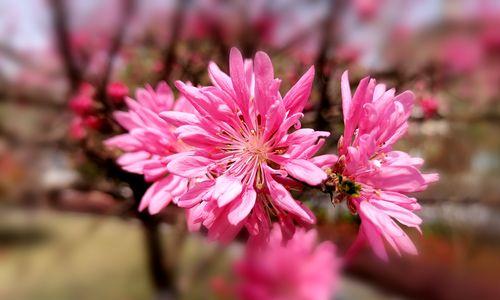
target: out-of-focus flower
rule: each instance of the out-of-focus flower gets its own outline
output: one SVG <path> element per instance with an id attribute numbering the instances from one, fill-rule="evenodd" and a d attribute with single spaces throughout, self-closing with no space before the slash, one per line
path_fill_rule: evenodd
<path id="1" fill-rule="evenodd" d="M 237 291 L 238 296 L 242 299 L 247 300 L 326 300 L 331 298 L 337 288 L 338 274 L 340 262 L 335 255 L 335 246 L 329 241 L 317 245 L 317 233 L 313 229 L 307 232 L 299 228 L 291 240 L 285 241 L 278 227 L 275 227 L 272 231 L 269 244 L 263 249 L 248 248 L 245 257 L 236 264 L 236 271 L 240 281 Z"/>
<path id="2" fill-rule="evenodd" d="M 480 42 L 479 44 L 477 40 L 478 39 L 458 36 L 456 37 L 451 37 L 443 43 L 440 53 L 440 59 L 442 63 L 447 69 L 449 72 L 456 73 L 461 73 L 470 72 L 477 68 L 480 63 L 484 53 L 483 53 Z"/>
<path id="3" fill-rule="evenodd" d="M 114 83 L 110 83 L 107 87 L 107 92 L 108 96 L 114 103 L 118 104 L 122 103 L 129 92 L 128 88 L 124 83 L 120 82 L 112 82 Z"/>
<path id="4" fill-rule="evenodd" d="M 380 9 L 382 2 L 381 0 L 355 0 L 354 2 L 354 6 L 359 17 L 364 20 L 369 20 L 373 18 L 376 14 L 379 9 Z"/>
<path id="5" fill-rule="evenodd" d="M 492 22 L 487 24 L 483 30 L 482 30 L 480 38 L 481 38 L 481 42 L 485 51 L 486 52 L 492 54 L 496 54 L 500 53 L 500 34 L 498 34 L 498 26 L 500 26 L 500 21 L 495 21 L 497 22 Z"/>
<path id="6" fill-rule="evenodd" d="M 176 203 L 179 196 L 187 190 L 188 179 L 178 176 L 169 174 L 166 167 L 167 163 L 171 160 L 172 154 L 187 150 L 187 146 L 178 140 L 173 133 L 175 126 L 161 118 L 160 113 L 173 110 L 182 116 L 192 111 L 191 105 L 182 98 L 178 99 L 175 103 L 173 93 L 166 83 L 162 81 L 155 90 L 150 86 L 136 91 L 136 101 L 127 97 L 125 101 L 129 111 L 125 112 L 115 112 L 114 116 L 118 123 L 124 127 L 128 132 L 111 138 L 104 142 L 109 147 L 118 148 L 126 152 L 116 160 L 125 171 L 144 175 L 146 181 L 153 183 L 142 198 L 139 209 L 143 210 L 148 207 L 149 212 L 153 214 L 157 213 L 171 202 Z"/>
<path id="7" fill-rule="evenodd" d="M 84 117 L 83 118 L 83 125 L 87 128 L 93 129 L 94 130 L 100 130 L 103 124 L 103 119 L 97 116 L 93 115 L 89 115 Z"/>
<path id="8" fill-rule="evenodd" d="M 345 129 L 338 146 L 339 157 L 334 165 L 327 169 L 329 177 L 325 184 L 335 195 L 333 201 L 337 203 L 346 200 L 350 210 L 359 214 L 362 222 L 357 242 L 368 240 L 376 254 L 383 259 L 387 259 L 383 239 L 398 252 L 417 254 L 415 246 L 407 235 L 394 220 L 404 225 L 420 230 L 421 219 L 413 212 L 421 207 L 415 198 L 409 197 L 405 194 L 424 190 L 430 183 L 438 180 L 438 174 L 421 174 L 420 169 L 424 161 L 420 158 L 414 158 L 404 152 L 392 150 L 393 144 L 404 135 L 408 127 L 408 121 L 415 96 L 411 92 L 406 91 L 396 96 L 394 89 L 387 90 L 384 84 L 376 84 L 375 79 L 365 78 L 360 82 L 356 91 L 352 98 L 347 73 L 343 73 L 341 85 L 343 112 Z"/>
<path id="9" fill-rule="evenodd" d="M 315 222 L 313 213 L 290 195 L 289 188 L 301 188 L 302 182 L 312 185 L 319 185 L 326 177 L 323 171 L 310 160 L 323 144 L 329 132 L 319 132 L 312 129 L 299 129 L 289 133 L 290 127 L 298 128 L 303 109 L 310 94 L 315 69 L 310 68 L 282 99 L 279 92 L 280 80 L 275 78 L 271 60 L 264 52 L 258 52 L 253 63 L 249 60 L 244 61 L 239 51 L 233 47 L 230 54 L 230 76 L 226 75 L 212 62 L 209 67 L 209 74 L 214 86 L 196 88 L 177 81 L 176 86 L 197 111 L 198 115 L 173 111 L 162 113 L 163 118 L 179 126 L 176 130 L 179 139 L 192 147 L 191 151 L 178 154 L 168 163 L 168 171 L 194 180 L 193 187 L 179 199 L 179 206 L 189 208 L 188 225 L 191 230 L 198 230 L 202 224 L 207 228 L 209 238 L 225 242 L 230 241 L 244 226 L 249 231 L 251 241 L 267 240 L 271 227 L 272 218 L 279 222 L 287 238 L 294 234 L 295 224 L 311 224 Z"/>
<path id="10" fill-rule="evenodd" d="M 68 106 L 74 115 L 70 124 L 68 133 L 71 138 L 77 140 L 84 139 L 87 135 L 88 129 L 92 129 L 96 130 L 101 128 L 102 124 L 102 119 L 94 115 L 95 113 L 95 104 L 93 99 L 94 89 L 92 85 L 88 83 L 82 83 L 73 97 L 69 101 Z"/>
<path id="11" fill-rule="evenodd" d="M 437 115 L 439 107 L 439 103 L 436 98 L 432 97 L 426 97 L 428 98 L 423 98 L 420 102 L 420 104 L 424 117 L 428 119 L 433 117 Z"/>
<path id="12" fill-rule="evenodd" d="M 70 99 L 69 103 L 69 107 L 76 115 L 81 116 L 91 113 L 94 109 L 94 105 L 93 96 L 94 91 L 93 86 L 87 83 L 83 83 L 79 88 L 76 94 Z"/>
<path id="13" fill-rule="evenodd" d="M 69 137 L 75 140 L 80 140 L 84 138 L 85 138 L 86 134 L 87 134 L 83 121 L 82 117 L 76 116 L 71 121 L 69 128 Z"/>

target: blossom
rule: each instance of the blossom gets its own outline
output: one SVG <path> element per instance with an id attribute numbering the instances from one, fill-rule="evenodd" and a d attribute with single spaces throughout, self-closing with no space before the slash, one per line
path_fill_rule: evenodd
<path id="1" fill-rule="evenodd" d="M 88 115 L 83 118 L 83 125 L 87 128 L 95 130 L 99 130 L 102 127 L 103 123 L 103 119 L 97 116 L 93 115 Z"/>
<path id="2" fill-rule="evenodd" d="M 323 144 L 329 132 L 320 132 L 309 129 L 297 129 L 290 133 L 291 127 L 299 128 L 303 109 L 311 92 L 314 70 L 312 66 L 282 99 L 279 92 L 280 80 L 274 78 L 273 66 L 267 54 L 258 52 L 253 63 L 249 60 L 244 61 L 239 51 L 233 47 L 230 53 L 230 75 L 226 75 L 213 62 L 209 66 L 209 73 L 213 86 L 195 88 L 178 81 L 175 85 L 197 111 L 198 115 L 173 111 L 162 113 L 164 119 L 179 125 L 175 132 L 180 140 L 191 146 L 192 150 L 176 155 L 168 164 L 168 169 L 171 173 L 191 179 L 193 183 L 188 192 L 180 197 L 178 205 L 188 209 L 188 225 L 191 230 L 198 230 L 202 225 L 208 229 L 208 238 L 225 242 L 230 241 L 245 226 L 253 242 L 267 239 L 273 220 L 279 222 L 287 238 L 292 235 L 296 224 L 303 225 L 315 223 L 315 219 L 310 210 L 293 198 L 288 189 L 300 188 L 302 184 L 319 185 L 327 175 L 310 159 Z"/>
<path id="3" fill-rule="evenodd" d="M 454 35 L 444 40 L 440 47 L 438 54 L 438 58 L 447 72 L 454 74 L 463 74 L 476 71 L 480 65 L 484 55 L 484 50 L 481 46 L 480 42 L 475 38 L 471 37 Z"/>
<path id="4" fill-rule="evenodd" d="M 332 242 L 327 241 L 317 245 L 317 234 L 315 230 L 306 231 L 299 228 L 291 240 L 285 243 L 279 228 L 275 227 L 272 231 L 269 244 L 263 249 L 256 250 L 249 247 L 242 260 L 236 263 L 236 271 L 239 281 L 236 291 L 241 300 L 278 300 L 282 299 L 293 300 L 315 300 L 330 299 L 337 287 L 338 274 L 340 263 L 335 254 L 335 247 Z"/>
<path id="5" fill-rule="evenodd" d="M 73 117 L 70 123 L 68 133 L 70 137 L 71 138 L 75 140 L 80 140 L 84 139 L 87 133 L 84 124 L 84 122 L 82 118 L 78 116 L 74 117 Z"/>
<path id="6" fill-rule="evenodd" d="M 429 119 L 437 115 L 438 113 L 439 108 L 439 104 L 436 98 L 432 97 L 426 97 L 428 98 L 423 98 L 420 102 L 420 104 L 423 114 L 426 119 Z"/>
<path id="7" fill-rule="evenodd" d="M 80 116 L 86 115 L 92 113 L 94 110 L 94 104 L 93 97 L 94 91 L 92 86 L 87 83 L 83 83 L 79 88 L 77 92 L 69 101 L 68 105 L 72 112 L 77 115 Z"/>
<path id="8" fill-rule="evenodd" d="M 128 88 L 124 83 L 120 82 L 113 82 L 108 85 L 106 91 L 108 96 L 113 102 L 118 104 L 123 102 L 123 101 L 128 94 L 129 92 Z"/>
<path id="9" fill-rule="evenodd" d="M 412 157 L 405 152 L 392 150 L 393 144 L 404 135 L 408 127 L 408 121 L 415 96 L 408 90 L 396 96 L 394 89 L 387 90 L 384 84 L 376 84 L 375 79 L 365 78 L 360 82 L 355 94 L 351 97 L 347 71 L 342 76 L 341 89 L 345 130 L 338 147 L 339 156 L 335 164 L 326 169 L 329 176 L 326 184 L 335 194 L 335 202 L 345 201 L 352 212 L 357 212 L 362 220 L 357 242 L 367 239 L 375 252 L 379 257 L 387 259 L 383 238 L 397 252 L 416 254 L 416 249 L 412 241 L 396 222 L 420 230 L 421 219 L 413 212 L 421 208 L 416 199 L 406 194 L 424 190 L 430 183 L 438 180 L 438 174 L 423 174 L 420 170 L 424 159 Z"/>
<path id="10" fill-rule="evenodd" d="M 188 182 L 187 178 L 169 174 L 166 166 L 173 154 L 186 150 L 188 147 L 177 139 L 173 133 L 175 127 L 170 123 L 162 119 L 160 113 L 172 110 L 182 113 L 192 112 L 192 107 L 182 97 L 174 103 L 173 93 L 166 83 L 162 82 L 154 89 L 150 86 L 136 91 L 136 101 L 126 97 L 125 102 L 128 108 L 127 112 L 120 111 L 114 113 L 115 120 L 129 132 L 109 138 L 105 143 L 108 147 L 121 149 L 124 153 L 117 159 L 117 163 L 125 170 L 132 173 L 143 174 L 146 181 L 153 182 L 144 195 L 139 206 L 139 210 L 143 210 L 148 207 L 149 212 L 153 214 L 157 213 L 171 202 L 177 202 L 178 197 L 186 191 Z"/>
<path id="11" fill-rule="evenodd" d="M 354 7 L 358 15 L 362 20 L 366 20 L 367 21 L 373 19 L 373 18 L 377 13 L 379 11 L 383 4 L 381 0 L 355 0 L 354 3 Z"/>
<path id="12" fill-rule="evenodd" d="M 102 120 L 95 115 L 96 109 L 93 98 L 94 94 L 94 89 L 92 85 L 88 83 L 82 83 L 75 94 L 70 99 L 68 105 L 73 114 L 70 124 L 68 133 L 71 138 L 77 140 L 83 140 L 87 135 L 88 129 L 92 129 L 96 130 L 100 128 L 102 124 Z"/>

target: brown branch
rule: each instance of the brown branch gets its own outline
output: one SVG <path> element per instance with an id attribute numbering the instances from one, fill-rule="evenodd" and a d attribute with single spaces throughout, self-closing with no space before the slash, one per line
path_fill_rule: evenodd
<path id="1" fill-rule="evenodd" d="M 328 87 L 330 82 L 331 74 L 333 68 L 329 55 L 330 50 L 336 43 L 336 39 L 337 32 L 331 32 L 339 26 L 335 26 L 339 15 L 340 15 L 345 3 L 340 0 L 330 0 L 329 15 L 324 21 L 322 25 L 322 40 L 319 53 L 315 64 L 318 74 L 316 79 L 320 100 L 316 118 L 316 124 L 315 128 L 319 130 L 329 130 L 329 121 L 327 116 L 330 112 L 332 105 L 328 93 Z"/>
<path id="2" fill-rule="evenodd" d="M 101 81 L 97 87 L 96 93 L 96 97 L 99 102 L 100 100 L 104 107 L 106 112 L 110 113 L 113 109 L 112 105 L 108 102 L 106 91 L 107 86 L 110 80 L 111 75 L 116 56 L 120 50 L 122 46 L 124 37 L 126 32 L 126 26 L 130 18 L 133 14 L 134 9 L 136 6 L 136 0 L 125 0 L 122 5 L 122 15 L 117 27 L 117 32 L 112 41 L 108 54 L 107 62 L 102 76 Z"/>
<path id="3" fill-rule="evenodd" d="M 170 40 L 167 45 L 163 52 L 163 66 L 162 70 L 159 75 L 159 80 L 168 80 L 173 69 L 173 64 L 176 59 L 176 50 L 184 20 L 184 12 L 190 2 L 189 0 L 178 0 L 176 4 L 177 9 L 170 25 L 171 31 L 171 35 Z"/>
<path id="4" fill-rule="evenodd" d="M 52 7 L 52 20 L 58 51 L 62 59 L 65 70 L 70 86 L 70 92 L 75 92 L 78 88 L 82 79 L 82 74 L 74 58 L 71 50 L 70 37 L 68 26 L 68 19 L 67 8 L 65 5 L 64 0 L 49 0 Z"/>

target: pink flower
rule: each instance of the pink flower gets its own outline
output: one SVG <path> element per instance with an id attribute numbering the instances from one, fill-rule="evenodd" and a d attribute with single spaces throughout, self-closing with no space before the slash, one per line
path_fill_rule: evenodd
<path id="1" fill-rule="evenodd" d="M 379 257 L 387 259 L 383 239 L 398 252 L 417 253 L 414 244 L 396 222 L 420 230 L 421 219 L 413 212 L 421 207 L 414 198 L 405 194 L 424 190 L 430 183 L 438 180 L 438 174 L 421 174 L 420 169 L 423 163 L 423 159 L 411 157 L 406 152 L 392 151 L 392 145 L 406 132 L 414 98 L 412 92 L 406 91 L 396 96 L 394 89 L 387 90 L 384 84 L 376 84 L 374 79 L 364 78 L 359 84 L 354 96 L 351 96 L 347 72 L 342 75 L 341 87 L 344 122 L 344 134 L 339 141 L 339 157 L 335 164 L 327 170 L 330 179 L 325 183 L 335 194 L 335 202 L 346 200 L 351 212 L 357 212 L 362 220 L 358 242 L 367 239 L 375 252 Z"/>
<path id="2" fill-rule="evenodd" d="M 103 119 L 97 116 L 92 115 L 88 115 L 83 118 L 83 125 L 87 128 L 89 128 L 94 130 L 98 130 L 102 127 L 103 123 Z"/>
<path id="3" fill-rule="evenodd" d="M 71 110 L 77 115 L 82 116 L 90 113 L 94 110 L 93 93 L 94 93 L 93 88 L 90 84 L 84 82 L 79 88 L 77 92 L 70 100 L 68 105 Z"/>
<path id="4" fill-rule="evenodd" d="M 82 118 L 78 116 L 75 116 L 71 121 L 69 128 L 69 133 L 68 131 L 70 138 L 71 138 L 75 140 L 81 140 L 86 137 L 87 133 L 86 129 L 85 128 L 84 123 Z"/>
<path id="5" fill-rule="evenodd" d="M 113 82 L 107 86 L 107 92 L 108 96 L 113 102 L 118 104 L 123 102 L 125 98 L 128 94 L 129 92 L 128 88 L 124 83 L 120 82 Z"/>
<path id="6" fill-rule="evenodd" d="M 475 38 L 463 36 L 452 36 L 445 40 L 441 46 L 438 58 L 445 68 L 448 71 L 452 73 L 464 74 L 464 73 L 476 71 L 479 66 L 484 55 L 480 42 Z"/>
<path id="7" fill-rule="evenodd" d="M 363 20 L 370 20 L 375 16 L 382 6 L 383 4 L 381 0 L 355 0 L 354 2 L 354 6 L 357 13 L 359 17 Z"/>
<path id="8" fill-rule="evenodd" d="M 249 248 L 244 258 L 236 264 L 236 271 L 240 281 L 237 292 L 241 299 L 248 300 L 323 300 L 331 299 L 332 295 L 337 288 L 338 274 L 340 263 L 335 254 L 335 246 L 330 242 L 323 242 L 317 246 L 317 233 L 313 229 L 307 232 L 299 228 L 291 240 L 285 243 L 279 228 L 275 227 L 272 231 L 269 244 L 263 249 Z"/>
<path id="9" fill-rule="evenodd" d="M 312 224 L 316 220 L 307 208 L 293 198 L 288 189 L 301 187 L 301 181 L 310 185 L 318 185 L 326 178 L 326 174 L 310 160 L 323 144 L 329 133 L 315 131 L 311 129 L 299 129 L 289 133 L 291 126 L 299 127 L 303 109 L 310 94 L 314 71 L 312 66 L 282 99 L 279 92 L 280 80 L 274 78 L 273 67 L 269 57 L 264 52 L 258 52 L 253 63 L 249 60 L 244 61 L 239 51 L 233 47 L 230 54 L 230 76 L 226 75 L 212 62 L 209 67 L 209 74 L 214 86 L 196 88 L 177 81 L 176 86 L 197 111 L 199 115 L 176 112 L 162 113 L 163 118 L 178 125 L 176 133 L 181 140 L 192 147 L 191 151 L 179 154 L 168 163 L 168 171 L 195 181 L 189 191 L 179 199 L 179 206 L 189 208 L 188 223 L 191 230 L 198 230 L 202 224 L 207 228 L 209 238 L 228 242 L 245 226 L 252 240 L 267 239 L 273 219 L 279 222 L 287 238 L 294 234 L 295 223 Z"/>
<path id="10" fill-rule="evenodd" d="M 174 97 L 172 91 L 164 81 L 158 85 L 156 91 L 148 85 L 145 89 L 137 89 L 136 94 L 137 102 L 127 97 L 125 101 L 129 112 L 115 112 L 114 116 L 118 123 L 124 127 L 128 132 L 111 138 L 104 142 L 109 147 L 118 148 L 125 152 L 117 161 L 125 171 L 144 175 L 146 181 L 153 183 L 144 195 L 138 210 L 143 210 L 147 207 L 151 214 L 157 213 L 172 201 L 176 203 L 179 196 L 187 190 L 188 179 L 168 173 L 166 166 L 173 154 L 187 150 L 187 146 L 178 140 L 173 133 L 175 126 L 161 118 L 160 113 L 173 110 L 182 115 L 192 111 L 190 104 L 180 97 L 174 105 Z"/>
<path id="11" fill-rule="evenodd" d="M 439 105 L 437 99 L 432 97 L 427 97 L 429 98 L 423 98 L 420 103 L 420 104 L 424 117 L 428 119 L 433 117 L 438 113 Z"/>

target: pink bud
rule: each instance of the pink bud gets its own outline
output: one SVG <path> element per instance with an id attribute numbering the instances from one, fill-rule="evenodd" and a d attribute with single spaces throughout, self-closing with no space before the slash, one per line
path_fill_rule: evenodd
<path id="1" fill-rule="evenodd" d="M 121 82 L 113 82 L 107 86 L 107 92 L 108 96 L 114 103 L 118 104 L 123 102 L 124 98 L 128 95 L 129 91 L 127 86 Z"/>
<path id="2" fill-rule="evenodd" d="M 435 98 L 429 97 L 430 98 L 425 98 L 421 100 L 420 104 L 425 118 L 431 118 L 437 114 L 438 112 L 439 104 L 437 100 Z"/>
<path id="3" fill-rule="evenodd" d="M 101 128 L 103 124 L 103 122 L 102 118 L 92 115 L 91 115 L 84 117 L 83 122 L 83 123 L 85 126 L 85 127 L 97 130 Z"/>
<path id="4" fill-rule="evenodd" d="M 89 96 L 82 94 L 78 94 L 73 97 L 70 100 L 69 104 L 69 108 L 77 115 L 84 115 L 90 113 L 93 109 L 93 100 Z"/>

